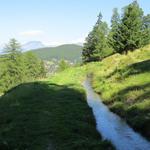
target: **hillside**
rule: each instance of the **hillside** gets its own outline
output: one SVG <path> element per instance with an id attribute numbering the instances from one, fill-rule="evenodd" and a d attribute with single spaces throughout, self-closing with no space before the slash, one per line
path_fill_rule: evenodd
<path id="1" fill-rule="evenodd" d="M 58 59 L 56 60 L 65 59 L 71 61 L 81 61 L 82 46 L 77 45 L 73 44 L 65 44 L 67 45 L 63 45 L 55 47 L 50 47 L 44 48 L 33 50 L 31 51 L 35 54 L 40 58 L 43 60 L 45 60 Z"/>
<path id="2" fill-rule="evenodd" d="M 93 87 L 97 93 L 99 93 L 104 103 L 108 105 L 111 110 L 116 113 L 123 117 L 132 127 L 140 132 L 150 140 L 150 45 L 133 52 L 130 52 L 126 55 L 116 54 L 105 59 L 101 62 L 91 63 L 86 66 L 89 73 L 91 73 L 93 77 L 92 79 Z"/>
<path id="3" fill-rule="evenodd" d="M 133 52 L 130 52 L 126 55 L 115 54 L 111 56 L 106 58 L 100 62 L 93 62 L 88 64 L 81 67 L 76 68 L 76 73 L 73 74 L 74 71 L 71 69 L 65 71 L 60 75 L 64 77 L 60 79 L 59 82 L 61 85 L 65 81 L 67 82 L 68 78 L 65 78 L 65 75 L 66 74 L 70 75 L 72 79 L 78 78 L 78 82 L 83 81 L 86 75 L 89 74 L 92 78 L 92 84 L 95 91 L 99 94 L 103 101 L 110 109 L 112 111 L 116 113 L 122 117 L 127 121 L 129 125 L 149 139 L 150 139 L 150 45 L 143 48 L 138 49 Z M 55 76 L 58 83 L 57 77 L 59 79 L 59 74 Z"/>
<path id="4" fill-rule="evenodd" d="M 85 92 L 82 86 L 81 87 L 81 82 L 84 78 L 85 73 L 81 67 L 69 69 L 50 78 L 40 82 L 24 83 L 9 91 L 4 95 L 0 99 L 0 149 L 4 150 L 9 149 L 13 150 L 15 149 L 44 150 L 86 150 L 114 150 L 110 143 L 102 139 L 96 129 L 95 119 L 94 119 L 91 108 L 88 107 L 85 97 Z"/>
<path id="5" fill-rule="evenodd" d="M 92 78 L 92 84 L 94 89 L 100 96 L 105 104 L 113 111 L 125 119 L 130 125 L 134 129 L 141 133 L 149 139 L 150 139 L 150 75 L 150 46 L 143 47 L 144 48 L 130 52 L 126 55 L 116 54 L 106 58 L 103 61 L 90 63 L 82 66 L 69 68 L 62 72 L 55 74 L 44 81 L 28 83 L 23 84 L 9 91 L 0 98 L 0 121 L 1 119 L 0 127 L 1 133 L 0 138 L 2 139 L 0 145 L 2 148 L 17 149 L 21 148 L 30 149 L 45 149 L 47 148 L 64 150 L 68 149 L 70 150 L 77 149 L 86 150 L 91 149 L 95 150 L 100 149 L 102 150 L 113 149 L 108 141 L 102 141 L 101 138 L 95 129 L 96 125 L 91 110 L 86 103 L 85 94 L 82 84 L 88 73 Z"/>

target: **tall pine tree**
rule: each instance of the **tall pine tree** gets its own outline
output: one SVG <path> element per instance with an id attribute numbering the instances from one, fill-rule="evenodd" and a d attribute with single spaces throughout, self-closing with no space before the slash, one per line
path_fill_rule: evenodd
<path id="1" fill-rule="evenodd" d="M 21 55 L 21 46 L 17 40 L 13 38 L 14 39 L 10 39 L 9 43 L 6 45 L 5 46 L 4 50 L 3 50 L 5 54 L 8 54 L 6 55 L 12 58 L 10 59 L 15 59 L 15 57 L 19 55 L 20 53 Z"/>
<path id="2" fill-rule="evenodd" d="M 107 23 L 102 21 L 102 14 L 100 13 L 98 17 L 98 19 L 92 31 L 91 31 L 86 39 L 86 44 L 85 42 L 84 47 L 82 53 L 82 58 L 83 62 L 97 61 L 102 59 L 104 56 L 105 58 L 106 52 L 105 52 L 108 48 L 107 40 L 108 28 Z"/>
<path id="3" fill-rule="evenodd" d="M 22 55 L 21 52 L 21 47 L 17 40 L 13 39 L 11 39 L 7 45 L 6 45 L 4 49 L 4 53 L 6 53 L 5 58 L 6 56 L 6 62 L 5 62 L 7 65 L 7 73 L 9 76 L 9 80 L 7 81 L 11 82 L 8 84 L 12 85 L 12 86 L 23 82 L 23 78 L 25 77 L 25 71 L 24 67 L 25 68 Z"/>
<path id="4" fill-rule="evenodd" d="M 143 17 L 143 46 L 149 44 L 150 44 L 150 14 L 149 14 Z"/>
<path id="5" fill-rule="evenodd" d="M 21 53 L 21 47 L 19 43 L 14 39 L 11 39 L 4 49 L 4 55 L 0 56 L 0 93 L 3 92 L 4 92 L 13 87 L 18 85 L 19 84 L 27 81 L 31 81 L 36 79 L 45 77 L 46 74 L 45 69 L 44 62 L 31 53 Z"/>
<path id="6" fill-rule="evenodd" d="M 139 6 L 137 2 L 138 1 L 134 1 L 134 2 L 125 7 L 124 10 L 122 17 L 121 22 L 119 26 L 119 32 L 118 36 L 119 44 L 119 49 L 116 50 L 120 53 L 127 53 L 127 51 L 136 49 L 141 47 L 143 43 L 142 41 L 143 35 L 142 37 L 143 20 L 143 12 L 141 8 Z"/>
<path id="7" fill-rule="evenodd" d="M 116 8 L 113 9 L 113 14 L 111 20 L 111 29 L 109 33 L 108 40 L 108 42 L 110 45 L 114 50 L 115 51 L 117 51 L 120 47 L 118 46 L 120 45 L 119 41 L 120 43 L 119 38 L 119 31 L 120 33 L 119 29 L 120 21 L 120 16 L 118 12 L 118 9 Z"/>

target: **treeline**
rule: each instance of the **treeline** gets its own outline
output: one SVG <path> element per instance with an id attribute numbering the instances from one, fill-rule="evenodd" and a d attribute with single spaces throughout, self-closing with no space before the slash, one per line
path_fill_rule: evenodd
<path id="1" fill-rule="evenodd" d="M 83 62 L 97 61 L 101 60 L 105 57 L 117 52 L 118 53 L 125 53 L 125 54 L 130 50 L 132 51 L 138 48 L 140 48 L 150 43 L 150 14 L 144 16 L 144 11 L 140 7 L 137 1 L 133 1 L 132 3 L 122 9 L 122 13 L 120 14 L 118 13 L 118 9 L 114 7 L 113 14 L 111 20 L 111 27 L 109 30 L 107 23 L 103 21 L 102 20 L 102 14 L 100 13 L 98 17 L 98 19 L 92 31 L 91 31 L 86 39 L 82 53 L 82 58 Z"/>
<path id="2" fill-rule="evenodd" d="M 3 55 L 0 55 L 0 93 L 4 92 L 17 85 L 24 82 L 35 80 L 35 79 L 44 77 L 46 73 L 45 70 L 43 61 L 42 61 L 30 52 L 24 53 L 21 52 L 21 47 L 19 43 L 14 39 L 11 39 L 9 43 L 5 46 Z"/>

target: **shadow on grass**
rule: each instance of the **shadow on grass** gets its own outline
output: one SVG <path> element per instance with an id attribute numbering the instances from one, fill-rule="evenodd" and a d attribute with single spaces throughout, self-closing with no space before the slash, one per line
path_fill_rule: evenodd
<path id="1" fill-rule="evenodd" d="M 24 149 L 32 150 L 42 150 L 47 149 L 49 145 L 52 145 L 52 150 L 56 149 L 59 150 L 73 150 L 77 149 L 84 150 L 97 150 L 112 149 L 109 143 L 105 141 L 102 142 L 100 136 L 95 128 L 95 121 L 92 114 L 91 110 L 88 106 L 85 99 L 85 93 L 76 89 L 71 88 L 67 86 L 62 86 L 55 84 L 49 84 L 45 82 L 36 82 L 32 83 L 28 83 L 20 85 L 8 91 L 5 95 L 0 98 L 0 150 L 26 150 Z"/>
<path id="2" fill-rule="evenodd" d="M 150 115 L 149 117 L 150 110 L 146 108 L 147 109 L 141 109 L 137 106 L 134 106 L 132 107 L 126 111 L 127 116 L 126 114 L 126 116 L 129 118 L 127 118 L 127 122 L 131 125 L 132 125 L 132 127 L 141 133 L 145 136 L 150 140 Z"/>
<path id="3" fill-rule="evenodd" d="M 140 74 L 141 73 L 150 72 L 150 60 L 146 60 L 141 62 L 135 63 L 133 64 L 128 67 L 131 71 L 128 75 Z"/>
<path id="4" fill-rule="evenodd" d="M 150 99 L 150 83 L 145 83 L 147 84 L 132 86 L 130 86 L 122 90 L 121 89 L 118 93 L 114 93 L 116 94 L 111 97 L 113 97 L 113 101 L 115 100 L 124 102 L 125 103 L 128 105 L 131 105 L 135 103 L 143 101 L 145 99 Z M 129 97 L 127 99 L 126 95 L 130 92 L 135 91 L 138 93 L 138 91 L 139 91 L 142 90 L 142 94 L 137 95 L 139 96 L 133 97 L 135 98 Z"/>
<path id="5" fill-rule="evenodd" d="M 135 86 L 131 86 L 124 89 L 115 94 L 113 97 L 114 100 L 112 106 L 111 105 L 111 110 L 116 113 L 125 118 L 127 121 L 132 127 L 140 132 L 150 140 L 150 83 L 146 83 L 146 84 Z M 136 96 L 132 99 L 132 91 L 135 91 L 139 94 Z M 131 98 L 129 95 L 128 97 L 126 96 L 129 92 L 131 93 Z M 137 92 L 141 90 L 143 91 L 140 93 Z M 133 94 L 134 96 L 134 93 Z"/>
<path id="6" fill-rule="evenodd" d="M 148 108 L 142 109 L 139 107 L 135 105 L 134 105 L 131 107 L 126 107 L 126 109 L 123 105 L 125 104 L 121 103 L 123 104 L 119 106 L 113 106 L 111 107 L 111 111 L 112 111 L 123 117 L 128 123 L 132 128 L 139 132 L 144 136 L 147 137 L 148 140 L 150 140 L 150 114 L 149 116 L 150 112 L 150 107 Z M 144 105 L 144 102 L 143 103 Z"/>
<path id="7" fill-rule="evenodd" d="M 117 73 L 118 73 L 123 77 L 125 78 L 126 76 L 126 78 L 132 75 L 136 75 L 141 73 L 150 72 L 150 60 L 146 60 L 144 61 L 132 64 L 128 66 L 123 69 L 116 69 L 110 74 L 105 78 L 109 78 Z"/>

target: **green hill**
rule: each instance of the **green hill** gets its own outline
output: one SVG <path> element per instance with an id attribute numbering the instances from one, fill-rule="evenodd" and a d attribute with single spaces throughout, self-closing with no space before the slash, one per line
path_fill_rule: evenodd
<path id="1" fill-rule="evenodd" d="M 31 150 L 115 150 L 108 141 L 102 139 L 96 129 L 96 125 L 94 117 L 91 108 L 88 107 L 84 90 L 81 84 L 80 79 L 85 77 L 80 66 L 79 68 L 73 68 L 69 69 L 64 72 L 60 73 L 53 77 L 52 76 L 48 79 L 46 81 L 26 83 L 20 85 L 9 91 L 4 95 L 0 99 L 0 150 L 24 150 L 26 149 Z"/>
<path id="2" fill-rule="evenodd" d="M 96 92 L 100 94 L 102 99 L 104 103 L 108 105 L 111 110 L 119 115 L 125 119 L 132 127 L 140 132 L 150 140 L 150 45 L 143 48 L 133 51 L 135 52 L 130 52 L 126 55 L 115 54 L 115 55 L 108 57 L 101 62 L 92 63 L 88 64 L 87 68 L 88 72 L 93 74 L 93 81 L 92 79 L 93 87 Z"/>
<path id="3" fill-rule="evenodd" d="M 126 55 L 115 54 L 111 56 L 106 58 L 100 62 L 95 62 L 89 63 L 81 67 L 66 70 L 60 74 L 54 76 L 57 83 L 62 84 L 65 82 L 74 82 L 75 78 L 77 78 L 79 82 L 84 80 L 86 74 L 92 75 L 92 84 L 94 89 L 101 97 L 103 101 L 110 109 L 112 111 L 116 113 L 125 119 L 130 125 L 134 129 L 141 133 L 149 139 L 150 139 L 150 45 L 146 46 L 146 47 L 130 52 Z M 72 81 L 68 80 L 69 75 Z"/>
<path id="4" fill-rule="evenodd" d="M 56 60 L 65 59 L 71 61 L 81 61 L 82 46 L 77 45 L 73 44 L 67 44 L 63 45 L 55 47 L 50 47 L 42 48 L 34 50 L 30 50 L 40 58 L 43 60 L 45 60 L 58 59 Z"/>
<path id="5" fill-rule="evenodd" d="M 132 127 L 140 132 L 150 140 L 150 46 L 148 46 L 132 52 L 130 52 L 126 55 L 115 54 L 102 60 L 104 61 L 89 63 L 82 66 L 69 68 L 62 72 L 58 73 L 42 82 L 36 82 L 23 84 L 5 93 L 0 99 L 0 128 L 1 132 L 0 137 L 1 141 L 0 146 L 4 149 L 18 149 L 22 148 L 27 149 L 45 149 L 49 148 L 52 149 L 70 150 L 79 149 L 83 150 L 88 149 L 100 149 L 102 150 L 113 149 L 108 142 L 102 141 L 96 130 L 94 120 L 91 109 L 87 105 L 85 98 L 85 93 L 82 84 L 87 74 L 92 74 L 92 84 L 94 89 L 101 97 L 104 103 L 107 104 L 110 109 L 125 119 L 130 125 Z"/>

